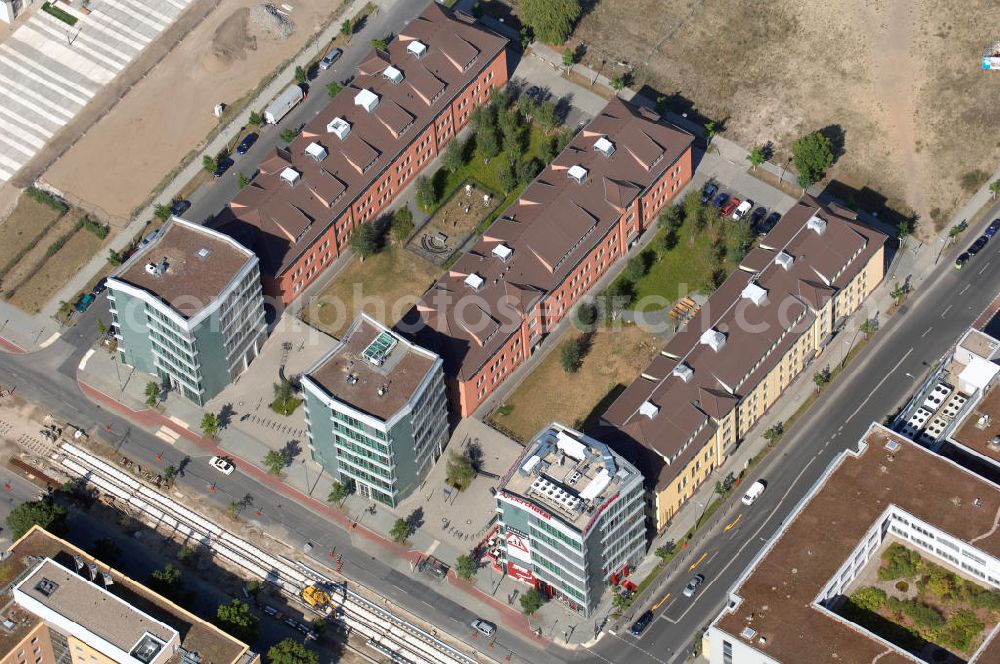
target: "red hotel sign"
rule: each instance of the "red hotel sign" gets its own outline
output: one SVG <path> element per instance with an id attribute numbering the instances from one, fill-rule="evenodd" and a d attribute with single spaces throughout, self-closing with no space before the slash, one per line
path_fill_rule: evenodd
<path id="1" fill-rule="evenodd" d="M 529 509 L 546 519 L 551 519 L 551 516 L 546 512 L 534 504 L 530 502 L 510 494 L 506 492 L 502 492 L 502 496 L 509 501 L 517 503 Z"/>

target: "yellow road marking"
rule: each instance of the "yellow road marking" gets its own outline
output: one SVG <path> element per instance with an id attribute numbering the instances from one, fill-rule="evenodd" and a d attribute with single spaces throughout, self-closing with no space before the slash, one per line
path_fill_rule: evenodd
<path id="1" fill-rule="evenodd" d="M 689 571 L 693 571 L 708 555 L 708 553 L 706 552 L 702 554 L 702 555 L 699 559 L 689 566 Z"/>
<path id="2" fill-rule="evenodd" d="M 742 516 L 742 514 L 741 514 L 736 517 L 736 519 L 729 524 L 724 527 L 724 531 L 728 532 L 730 530 L 741 520 Z"/>
<path id="3" fill-rule="evenodd" d="M 669 599 L 671 593 L 667 593 L 662 600 L 654 605 L 652 606 L 653 610 L 656 610 L 664 603 Z"/>

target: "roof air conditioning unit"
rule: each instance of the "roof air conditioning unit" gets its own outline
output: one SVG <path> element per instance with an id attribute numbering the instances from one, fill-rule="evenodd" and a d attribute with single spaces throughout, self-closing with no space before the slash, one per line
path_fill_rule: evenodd
<path id="1" fill-rule="evenodd" d="M 327 132 L 336 135 L 340 140 L 344 140 L 349 134 L 351 130 L 351 125 L 347 121 L 340 117 L 334 117 L 327 126 Z"/>

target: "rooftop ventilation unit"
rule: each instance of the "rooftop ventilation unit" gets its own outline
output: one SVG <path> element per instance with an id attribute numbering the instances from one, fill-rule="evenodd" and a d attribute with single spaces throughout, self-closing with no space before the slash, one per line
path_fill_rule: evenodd
<path id="1" fill-rule="evenodd" d="M 794 262 L 794 258 L 789 254 L 784 251 L 780 251 L 775 257 L 775 263 L 780 266 L 786 271 L 790 270 Z"/>
<path id="2" fill-rule="evenodd" d="M 639 414 L 647 417 L 651 419 L 655 418 L 659 411 L 659 407 L 650 401 L 646 400 L 640 405 L 639 410 Z"/>
<path id="3" fill-rule="evenodd" d="M 694 372 L 691 367 L 684 363 L 680 363 L 673 369 L 672 374 L 687 383 L 692 379 Z"/>
<path id="4" fill-rule="evenodd" d="M 285 167 L 280 174 L 280 179 L 293 187 L 301 178 L 301 173 L 290 167 Z"/>
<path id="5" fill-rule="evenodd" d="M 615 151 L 615 144 L 605 137 L 600 137 L 594 144 L 594 149 L 602 154 L 606 157 L 609 157 L 613 155 Z"/>
<path id="6" fill-rule="evenodd" d="M 899 443 L 895 440 L 889 439 L 886 443 L 885 447 L 888 451 L 893 452 L 897 451 L 899 447 Z"/>
<path id="7" fill-rule="evenodd" d="M 418 40 L 412 40 L 407 47 L 407 52 L 419 59 L 425 57 L 427 50 L 427 46 Z"/>
<path id="8" fill-rule="evenodd" d="M 758 285 L 756 282 L 751 281 L 742 291 L 742 298 L 751 300 L 756 306 L 762 306 L 767 300 L 767 290 Z"/>
<path id="9" fill-rule="evenodd" d="M 491 253 L 502 261 L 507 262 L 511 258 L 513 251 L 510 247 L 503 243 L 499 243 L 493 248 Z"/>
<path id="10" fill-rule="evenodd" d="M 35 586 L 35 590 L 45 597 L 51 596 L 58 588 L 59 584 L 49 579 L 43 577 Z"/>
<path id="11" fill-rule="evenodd" d="M 319 162 L 323 161 L 327 157 L 328 153 L 326 149 L 323 146 L 316 142 L 311 142 L 306 148 L 304 152 Z"/>
<path id="12" fill-rule="evenodd" d="M 390 65 L 383 72 L 383 76 L 395 84 L 399 84 L 405 79 L 402 71 Z"/>
<path id="13" fill-rule="evenodd" d="M 159 263 L 153 262 L 149 262 L 145 267 L 146 273 L 152 275 L 150 276 L 158 277 L 167 272 L 169 265 L 165 256 Z"/>
<path id="14" fill-rule="evenodd" d="M 588 170 L 579 165 L 574 165 L 568 169 L 567 175 L 581 185 L 586 179 L 588 174 Z"/>
<path id="15" fill-rule="evenodd" d="M 741 631 L 741 636 L 748 641 L 753 639 L 757 633 L 752 627 L 747 626 Z"/>
<path id="16" fill-rule="evenodd" d="M 370 90 L 366 89 L 362 89 L 355 95 L 354 102 L 355 106 L 360 106 L 370 113 L 379 105 L 379 96 Z"/>
<path id="17" fill-rule="evenodd" d="M 366 347 L 362 354 L 370 363 L 376 366 L 382 366 L 382 365 L 397 343 L 397 339 L 390 333 L 383 331 Z"/>
<path id="18" fill-rule="evenodd" d="M 807 228 L 815 231 L 818 235 L 822 235 L 826 232 L 827 222 L 819 217 L 816 213 L 807 221 Z"/>
<path id="19" fill-rule="evenodd" d="M 327 132 L 336 135 L 340 140 L 344 140 L 349 134 L 351 130 L 351 126 L 349 122 L 340 117 L 334 117 L 327 126 Z"/>
<path id="20" fill-rule="evenodd" d="M 210 249 L 206 247 L 200 247 L 196 252 L 197 257 L 201 259 L 207 259 L 212 253 Z"/>
<path id="21" fill-rule="evenodd" d="M 726 335 L 713 328 L 705 331 L 700 338 L 700 343 L 711 347 L 715 352 L 719 352 L 724 346 L 726 342 Z"/>
<path id="22" fill-rule="evenodd" d="M 479 291 L 482 287 L 484 285 L 485 281 L 481 276 L 476 273 L 471 273 L 466 277 L 464 281 L 465 285 L 472 289 L 474 291 Z"/>

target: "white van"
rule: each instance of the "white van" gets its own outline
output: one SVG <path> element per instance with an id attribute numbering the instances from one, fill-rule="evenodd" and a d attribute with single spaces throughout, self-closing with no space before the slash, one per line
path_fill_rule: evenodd
<path id="1" fill-rule="evenodd" d="M 766 487 L 765 483 L 758 479 L 749 489 L 742 498 L 741 500 L 744 505 L 752 505 L 764 491 Z"/>

